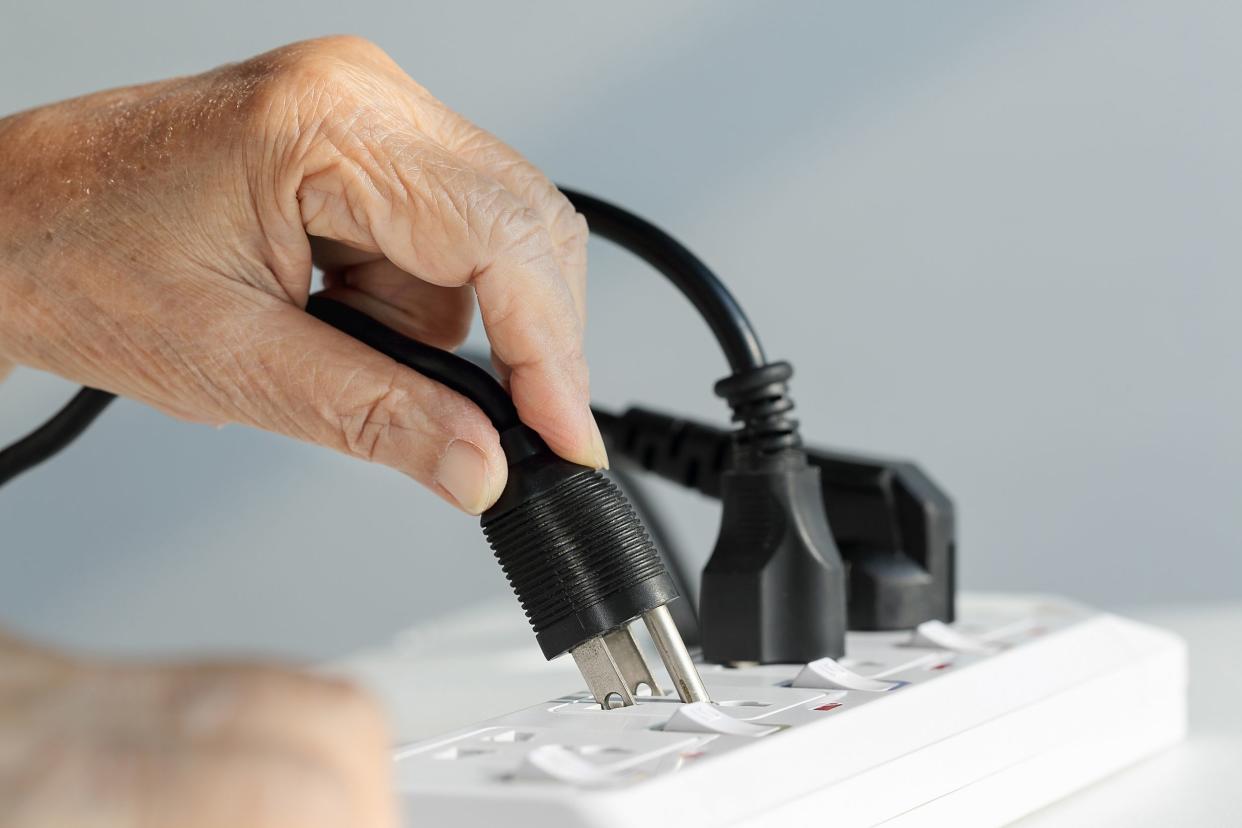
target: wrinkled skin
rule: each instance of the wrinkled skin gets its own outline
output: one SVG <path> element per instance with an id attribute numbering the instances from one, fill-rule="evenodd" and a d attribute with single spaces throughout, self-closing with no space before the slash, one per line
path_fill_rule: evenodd
<path id="1" fill-rule="evenodd" d="M 596 467 L 606 462 L 592 416 L 582 349 L 586 224 L 541 173 L 515 152 L 446 108 L 375 47 L 357 39 L 337 38 L 298 44 L 202 75 L 101 93 L 0 120 L 0 331 L 0 357 L 132 397 L 180 417 L 210 423 L 245 423 L 324 445 L 400 469 L 474 514 L 484 510 L 502 490 L 507 472 L 496 433 L 482 413 L 465 399 L 312 319 L 299 309 L 307 300 L 313 261 L 327 272 L 328 293 L 434 346 L 455 347 L 466 335 L 476 295 L 495 356 L 508 374 L 518 412 L 560 455 Z M 478 479 L 454 469 L 447 487 L 441 465 L 453 442 L 477 451 Z"/>
<path id="2" fill-rule="evenodd" d="M 506 469 L 497 434 L 474 404 L 304 314 L 313 264 L 325 269 L 325 292 L 424 342 L 454 348 L 467 333 L 476 297 L 497 365 L 507 378 L 520 415 L 561 455 L 587 466 L 607 464 L 591 414 L 583 344 L 586 224 L 539 171 L 511 149 L 447 109 L 371 44 L 350 37 L 300 43 L 197 76 L 104 92 L 0 119 L 0 378 L 19 363 L 134 398 L 178 417 L 214 424 L 242 422 L 397 468 L 471 514 L 485 510 L 505 486 Z M 349 687 L 277 667 L 246 665 L 117 665 L 65 658 L 0 638 L 0 813 L 11 828 L 147 828 L 151 826 L 390 826 L 393 819 L 384 723 L 372 702 Z"/>

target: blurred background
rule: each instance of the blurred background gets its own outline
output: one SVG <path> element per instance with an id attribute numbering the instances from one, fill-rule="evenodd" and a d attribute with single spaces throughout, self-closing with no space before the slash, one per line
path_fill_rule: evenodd
<path id="1" fill-rule="evenodd" d="M 967 589 L 1056 592 L 1111 608 L 1242 598 L 1242 63 L 1242 7 L 1228 2 L 850 3 L 558 2 L 215 2 L 198 7 L 164 2 L 6 4 L 0 29 L 0 114 L 103 88 L 203 70 L 296 39 L 344 31 L 372 38 L 441 99 L 520 149 L 557 180 L 606 196 L 651 217 L 711 262 L 739 296 L 773 356 L 795 362 L 794 396 L 811 443 L 915 459 L 954 496 L 960 513 L 960 580 Z M 509 593 L 473 521 L 397 474 L 261 432 L 188 425 L 122 400 L 70 451 L 0 492 L 0 623 L 60 644 L 118 653 L 239 650 L 323 659 L 385 639 L 415 621 Z M 659 276 L 603 243 L 592 246 L 589 347 L 596 401 L 615 408 L 638 402 L 719 422 L 724 410 L 710 388 L 726 367 L 704 324 Z M 59 379 L 20 369 L 0 387 L 0 445 L 48 417 L 74 390 Z M 709 502 L 658 483 L 654 489 L 682 550 L 701 563 L 713 543 L 718 510 Z"/>

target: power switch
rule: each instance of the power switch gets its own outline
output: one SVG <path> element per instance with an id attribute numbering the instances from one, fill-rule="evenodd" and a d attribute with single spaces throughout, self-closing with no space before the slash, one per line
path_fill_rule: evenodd
<path id="1" fill-rule="evenodd" d="M 759 725 L 727 715 L 710 703 L 698 702 L 681 706 L 673 715 L 664 726 L 665 731 L 718 734 L 751 737 L 764 736 L 781 729 L 777 727 Z"/>
<path id="2" fill-rule="evenodd" d="M 887 681 L 863 676 L 841 665 L 833 659 L 826 657 L 807 663 L 792 682 L 792 687 L 835 690 L 848 690 L 874 692 L 885 692 L 901 685 L 901 682 Z"/>
<path id="3" fill-rule="evenodd" d="M 937 619 L 921 623 L 914 631 L 908 646 L 938 648 L 966 654 L 988 655 L 994 653 L 1000 648 L 996 645 L 957 630 Z"/>

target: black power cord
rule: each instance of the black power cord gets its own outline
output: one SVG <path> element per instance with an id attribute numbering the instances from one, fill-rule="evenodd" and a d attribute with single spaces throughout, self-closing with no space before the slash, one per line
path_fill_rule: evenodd
<path id="1" fill-rule="evenodd" d="M 500 434 L 522 425 L 511 397 L 490 373 L 470 360 L 412 339 L 382 325 L 367 315 L 347 305 L 316 294 L 307 301 L 306 312 L 413 370 L 446 386 L 468 398 L 480 408 Z"/>
<path id="2" fill-rule="evenodd" d="M 731 293 L 711 269 L 686 247 L 660 228 L 638 215 L 594 196 L 561 186 L 560 190 L 586 219 L 592 234 L 612 241 L 638 256 L 664 275 L 688 298 L 707 323 L 718 341 L 732 370 L 737 374 L 766 364 L 763 348 L 749 320 Z"/>
<path id="3" fill-rule="evenodd" d="M 613 696 L 631 704 L 639 684 L 655 685 L 626 629 L 640 616 L 650 625 L 668 620 L 666 605 L 679 594 L 643 524 L 618 487 L 597 470 L 572 463 L 556 456 L 536 432 L 522 424 L 509 394 L 487 371 L 460 357 L 405 337 L 350 306 L 316 295 L 307 304 L 306 312 L 400 363 L 463 394 L 481 408 L 499 432 L 508 463 L 508 482 L 498 501 L 480 519 L 481 526 L 548 659 L 573 650 L 589 686 L 605 707 Z M 10 476 L 55 454 L 85 429 L 110 401 L 112 395 L 87 388 L 42 428 L 2 453 L 0 466 Z M 684 701 L 702 700 L 702 686 L 680 639 L 663 625 L 664 635 L 656 641 Z M 601 675 L 601 667 L 625 663 L 615 676 Z M 669 648 L 677 658 L 670 663 Z"/>
<path id="4" fill-rule="evenodd" d="M 873 631 L 909 629 L 934 618 L 949 623 L 955 618 L 956 520 L 952 498 L 915 464 L 902 460 L 813 447 L 806 448 L 808 461 L 820 471 L 824 507 L 835 542 L 848 566 L 848 629 Z M 643 470 L 711 498 L 721 497 L 733 440 L 730 430 L 643 408 L 631 408 L 618 415 L 597 410 L 595 418 L 613 443 L 625 449 L 613 449 L 614 467 L 621 468 L 628 457 Z M 642 502 L 623 481 L 623 487 L 653 532 L 657 523 L 647 513 Z M 672 544 L 657 540 L 676 579 L 679 573 Z"/>
<path id="5" fill-rule="evenodd" d="M 563 188 L 563 192 L 586 218 L 593 234 L 618 242 L 660 271 L 689 298 L 710 326 L 734 373 L 716 383 L 714 391 L 728 402 L 738 427 L 730 434 L 726 456 L 694 458 L 678 478 L 695 480 L 697 461 L 718 470 L 722 515 L 720 534 L 701 581 L 699 617 L 703 656 L 715 662 L 806 662 L 822 656 L 840 657 L 844 652 L 846 621 L 846 572 L 825 515 L 819 469 L 808 462 L 787 388 L 793 369 L 785 362 L 768 363 L 753 327 L 730 292 L 704 262 L 662 230 L 634 214 L 596 198 Z M 610 450 L 644 467 L 652 467 L 651 446 L 680 443 L 680 434 L 652 418 L 647 432 L 604 412 L 595 412 Z"/>
<path id="6" fill-rule="evenodd" d="M 107 407 L 115 399 L 115 395 L 98 389 L 83 387 L 61 410 L 31 433 L 0 451 L 0 486 L 56 455 L 81 435 Z"/>
<path id="7" fill-rule="evenodd" d="M 386 327 L 351 306 L 317 295 L 307 302 L 308 313 L 400 363 L 464 395 L 481 408 L 498 431 L 509 465 L 508 481 L 499 501 L 481 516 L 481 527 L 531 623 L 545 656 L 550 659 L 626 626 L 629 622 L 667 604 L 679 594 L 643 524 L 620 490 L 597 470 L 571 463 L 554 454 L 538 434 L 521 423 L 510 395 L 487 370 L 462 357 L 416 341 Z"/>
<path id="8" fill-rule="evenodd" d="M 721 478 L 723 513 L 720 538 L 705 571 L 701 592 L 704 656 L 715 661 L 795 662 L 843 654 L 846 605 L 843 568 L 824 515 L 818 471 L 807 463 L 786 386 L 793 372 L 787 362 L 767 363 L 759 340 L 740 306 L 710 268 L 671 236 L 638 216 L 590 195 L 563 189 L 597 234 L 630 249 L 669 278 L 694 304 L 719 341 L 733 373 L 715 385 L 716 393 L 727 400 L 739 427 L 730 435 L 730 457 Z M 533 432 L 519 425 L 510 400 L 483 370 L 389 331 L 363 315 L 317 296 L 307 311 L 476 401 L 496 423 L 511 465 L 510 486 L 483 519 L 484 527 L 506 570 L 519 595 L 546 590 L 537 577 L 527 577 L 537 557 L 513 523 L 500 516 L 542 499 L 570 477 L 592 472 L 557 459 Z M 647 569 L 625 575 L 605 588 L 628 593 L 613 612 L 592 615 L 585 604 L 559 603 L 547 594 L 532 602 L 528 612 L 547 655 L 582 632 L 556 613 L 569 612 L 585 630 L 613 623 L 633 606 L 668 601 L 675 593 L 655 553 L 639 553 L 639 546 L 651 544 L 644 533 L 625 547 Z M 108 402 L 101 392 L 85 391 L 45 426 L 0 456 L 0 483 L 55 454 L 85 429 Z M 595 499 L 612 498 L 603 478 L 586 482 L 566 524 L 599 549 L 623 531 L 596 533 L 589 507 Z M 589 574 L 604 561 L 581 559 L 571 562 L 572 577 L 599 582 Z M 627 504 L 607 520 L 634 514 Z M 587 603 L 598 604 L 599 593 L 588 591 Z M 550 513 L 540 512 L 534 523 L 548 522 Z M 640 583 L 655 591 L 641 596 Z"/>
<path id="9" fill-rule="evenodd" d="M 561 191 L 587 219 L 593 234 L 611 240 L 636 254 L 666 276 L 696 307 L 718 340 L 733 371 L 742 372 L 765 364 L 764 352 L 750 322 L 736 300 L 710 268 L 683 245 L 649 221 L 597 197 L 562 187 Z M 107 392 L 85 387 L 68 405 L 33 433 L 0 452 L 0 485 L 50 458 L 76 439 L 115 397 Z M 489 408 L 498 413 L 507 404 L 493 399 L 495 393 L 482 383 L 458 389 L 455 385 L 467 370 L 459 367 L 440 372 L 444 383 L 474 400 L 491 416 Z M 347 333 L 382 351 L 380 344 L 398 348 L 388 332 L 368 319 L 346 321 L 340 312 L 324 310 L 349 326 Z M 422 344 L 406 339 L 406 355 L 415 361 L 408 364 L 429 376 L 436 377 L 437 363 L 443 368 L 443 358 L 429 354 Z M 436 362 L 418 368 L 421 359 Z"/>
<path id="10" fill-rule="evenodd" d="M 347 306 L 320 296 L 312 296 L 307 305 L 307 312 L 399 362 L 457 391 L 478 404 L 500 433 L 521 423 L 509 394 L 485 370 L 452 354 L 405 337 Z M 59 412 L 30 434 L 0 451 L 0 486 L 56 455 L 81 435 L 115 398 L 115 394 L 84 386 Z"/>
<path id="11" fill-rule="evenodd" d="M 562 187 L 561 191 L 588 220 L 592 233 L 625 247 L 656 268 L 686 295 L 708 324 L 720 344 L 733 371 L 742 372 L 765 365 L 765 357 L 756 333 L 736 300 L 710 268 L 683 245 L 649 221 L 597 197 Z M 474 372 L 459 365 L 451 366 L 433 349 L 403 337 L 404 343 L 394 341 L 395 333 L 375 324 L 369 317 L 358 319 L 333 309 L 312 297 L 307 309 L 314 314 L 316 308 L 340 322 L 346 332 L 382 352 L 385 347 L 398 349 L 410 366 L 475 400 L 501 430 L 517 418 L 509 397 L 493 383 L 482 382 Z M 78 437 L 116 396 L 104 391 L 84 387 L 65 407 L 34 432 L 0 452 L 0 485 L 55 455 Z"/>

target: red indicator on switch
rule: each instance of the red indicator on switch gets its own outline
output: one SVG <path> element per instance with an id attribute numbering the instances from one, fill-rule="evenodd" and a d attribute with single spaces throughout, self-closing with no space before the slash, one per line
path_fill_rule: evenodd
<path id="1" fill-rule="evenodd" d="M 814 710 L 819 711 L 830 711 L 841 706 L 841 703 L 829 703 L 814 708 Z"/>
<path id="2" fill-rule="evenodd" d="M 927 669 L 934 670 L 943 670 L 948 668 L 952 665 L 948 662 L 944 662 L 930 667 Z"/>

